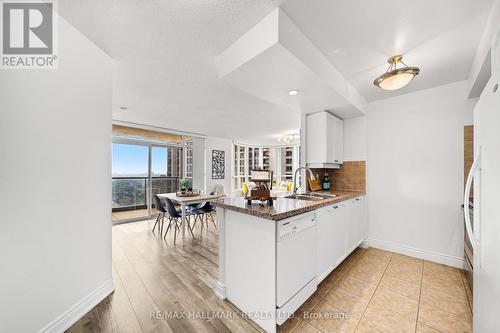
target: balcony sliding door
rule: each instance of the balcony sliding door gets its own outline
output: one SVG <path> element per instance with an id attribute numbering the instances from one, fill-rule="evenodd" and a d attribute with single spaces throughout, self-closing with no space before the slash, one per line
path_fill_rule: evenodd
<path id="1" fill-rule="evenodd" d="M 112 153 L 112 220 L 115 221 L 149 217 L 148 207 L 149 177 L 149 146 L 145 145 L 122 144 L 114 143 Z"/>
<path id="2" fill-rule="evenodd" d="M 149 218 L 157 214 L 153 196 L 160 193 L 169 193 L 178 191 L 179 182 L 183 172 L 183 146 L 171 146 L 145 143 L 141 144 L 129 143 L 125 140 L 119 140 L 113 143 L 112 162 L 112 223 L 137 220 Z M 192 169 L 192 157 L 189 161 Z"/>

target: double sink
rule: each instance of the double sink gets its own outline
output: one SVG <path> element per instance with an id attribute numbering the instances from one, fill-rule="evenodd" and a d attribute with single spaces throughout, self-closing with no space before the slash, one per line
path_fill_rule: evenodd
<path id="1" fill-rule="evenodd" d="M 287 198 L 300 200 L 313 201 L 319 201 L 327 199 L 336 197 L 336 195 L 332 194 L 319 193 L 309 192 L 310 193 L 302 194 L 294 194 L 284 197 Z"/>

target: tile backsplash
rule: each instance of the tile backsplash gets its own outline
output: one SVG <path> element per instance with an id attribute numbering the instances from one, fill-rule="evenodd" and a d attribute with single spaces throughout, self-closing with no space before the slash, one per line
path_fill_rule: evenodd
<path id="1" fill-rule="evenodd" d="M 322 178 L 326 170 L 330 180 L 331 186 L 331 190 L 341 190 L 362 191 L 366 191 L 366 161 L 344 161 L 344 162 L 339 169 L 313 169 L 314 174 Z"/>

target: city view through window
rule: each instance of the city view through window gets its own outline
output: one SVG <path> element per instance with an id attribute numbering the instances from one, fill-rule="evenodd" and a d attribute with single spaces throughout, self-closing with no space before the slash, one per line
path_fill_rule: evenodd
<path id="1" fill-rule="evenodd" d="M 170 193 L 178 190 L 180 179 L 192 176 L 192 148 L 188 146 L 164 146 L 149 144 L 114 143 L 112 151 L 112 209 L 113 221 L 124 220 L 147 217 L 156 213 L 153 196 L 159 193 Z M 186 167 L 184 171 L 183 154 L 184 149 L 186 153 Z"/>
<path id="2" fill-rule="evenodd" d="M 298 168 L 299 162 L 299 147 L 294 145 L 278 147 L 255 147 L 240 145 L 234 145 L 234 160 L 233 189 L 241 189 L 243 183 L 251 181 L 250 172 L 253 169 L 260 169 L 273 171 L 273 182 L 277 185 L 284 182 L 291 182 L 293 179 L 293 173 Z"/>

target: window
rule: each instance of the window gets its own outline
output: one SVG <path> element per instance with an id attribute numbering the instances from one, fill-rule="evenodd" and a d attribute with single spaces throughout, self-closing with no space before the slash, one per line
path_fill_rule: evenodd
<path id="1" fill-rule="evenodd" d="M 283 181 L 292 181 L 294 172 L 297 168 L 299 164 L 298 160 L 299 156 L 298 146 L 288 146 L 272 148 L 266 147 L 254 147 L 239 145 L 234 145 L 234 152 L 235 164 L 233 178 L 233 190 L 241 189 L 244 182 L 250 181 L 250 171 L 253 169 L 261 169 L 273 171 L 273 177 L 276 186 Z"/>
<path id="2" fill-rule="evenodd" d="M 245 147 L 237 145 L 235 145 L 234 148 L 235 163 L 234 164 L 235 167 L 233 181 L 233 188 L 236 189 L 241 188 L 243 183 L 245 182 Z"/>
<path id="3" fill-rule="evenodd" d="M 293 179 L 294 165 L 294 161 L 293 146 L 287 146 L 289 147 L 284 147 L 280 148 L 281 160 L 281 181 L 292 181 Z"/>
<path id="4" fill-rule="evenodd" d="M 169 193 L 176 192 L 179 188 L 179 182 L 181 174 L 182 148 L 178 147 L 162 146 L 151 146 L 151 201 L 150 199 L 151 207 L 151 214 L 156 214 L 153 196 L 162 193 Z"/>
<path id="5" fill-rule="evenodd" d="M 186 169 L 185 178 L 189 178 L 192 179 L 193 175 L 193 149 L 191 146 L 187 146 L 186 149 Z"/>
<path id="6" fill-rule="evenodd" d="M 181 143 L 171 142 L 148 141 L 142 138 L 116 136 L 113 138 L 112 155 L 112 221 L 130 221 L 148 218 L 156 214 L 156 209 L 153 196 L 160 193 L 172 193 L 178 190 L 181 178 L 193 178 L 193 153 L 190 138 L 182 137 Z"/>
<path id="7" fill-rule="evenodd" d="M 183 178 L 191 179 L 191 183 L 192 183 L 193 173 L 193 143 L 192 138 L 184 137 L 183 144 L 184 150 L 185 152 L 183 164 L 184 164 L 184 173 Z"/>
<path id="8" fill-rule="evenodd" d="M 113 219 L 120 219 L 123 214 L 119 212 L 128 211 L 130 216 L 139 217 L 147 217 L 147 211 L 148 173 L 148 162 L 149 150 L 148 146 L 128 144 L 113 144 L 112 157 L 112 201 Z"/>

